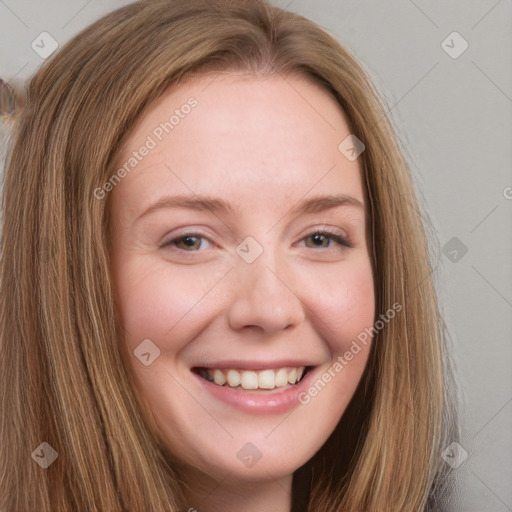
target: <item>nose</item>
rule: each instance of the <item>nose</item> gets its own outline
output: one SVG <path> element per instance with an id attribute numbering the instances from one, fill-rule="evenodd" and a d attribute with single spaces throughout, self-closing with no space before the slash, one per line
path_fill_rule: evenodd
<path id="1" fill-rule="evenodd" d="M 264 252 L 257 260 L 249 264 L 241 260 L 237 262 L 236 272 L 234 272 L 235 288 L 233 299 L 229 312 L 229 323 L 232 328 L 238 330 L 249 327 L 259 329 L 268 334 L 298 325 L 305 317 L 304 307 L 294 288 L 294 282 L 292 272 L 283 264 L 277 267 L 275 258 L 266 257 Z"/>

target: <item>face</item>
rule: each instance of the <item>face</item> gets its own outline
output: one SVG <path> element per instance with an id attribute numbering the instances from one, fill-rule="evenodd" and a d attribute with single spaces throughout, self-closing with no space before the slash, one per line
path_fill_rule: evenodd
<path id="1" fill-rule="evenodd" d="M 374 287 L 365 222 L 365 200 L 359 159 L 348 159 L 337 147 L 351 133 L 345 116 L 329 93 L 299 76 L 260 78 L 244 74 L 230 73 L 193 77 L 156 102 L 132 132 L 119 157 L 120 179 L 111 192 L 112 238 L 111 252 L 116 305 L 123 328 L 120 350 L 165 444 L 183 465 L 218 479 L 230 473 L 232 478 L 247 481 L 286 477 L 310 459 L 335 429 L 358 384 L 367 360 L 371 339 L 365 344 L 353 341 L 374 322 Z"/>

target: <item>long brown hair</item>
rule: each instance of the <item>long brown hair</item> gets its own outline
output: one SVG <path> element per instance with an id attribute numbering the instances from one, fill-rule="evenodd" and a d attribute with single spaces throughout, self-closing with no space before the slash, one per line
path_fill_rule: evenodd
<path id="1" fill-rule="evenodd" d="M 294 504 L 300 491 L 297 481 L 306 482 L 307 511 L 408 511 L 438 510 L 437 498 L 448 480 L 440 452 L 457 437 L 446 330 L 438 306 L 430 261 L 425 215 L 421 214 L 407 163 L 399 148 L 398 137 L 365 70 L 348 51 L 314 23 L 260 0 L 147 0 L 128 5 L 102 18 L 70 41 L 42 66 L 27 85 L 26 102 L 16 124 L 3 187 L 3 223 L 0 276 L 2 289 L 0 308 L 0 509 L 4 512 L 27 511 L 177 511 L 183 506 L 179 477 L 172 459 L 152 433 L 121 360 L 117 344 L 120 336 L 113 297 L 108 248 L 109 200 L 98 200 L 93 193 L 112 176 L 117 155 L 131 128 L 157 98 L 190 74 L 206 70 L 242 70 L 265 75 L 299 73 L 320 84 L 335 97 L 346 114 L 353 134 L 367 147 L 360 157 L 371 211 L 377 318 L 395 303 L 402 305 L 401 313 L 376 334 L 366 369 L 354 396 L 334 433 L 320 450 L 294 477 Z M 44 470 L 34 461 L 44 441 L 58 453 L 58 459 Z"/>

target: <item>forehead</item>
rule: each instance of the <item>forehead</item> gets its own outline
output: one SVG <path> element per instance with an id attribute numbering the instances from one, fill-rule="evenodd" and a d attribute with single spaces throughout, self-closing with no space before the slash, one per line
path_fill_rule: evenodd
<path id="1" fill-rule="evenodd" d="M 133 210 L 164 193 L 206 193 L 232 199 L 241 203 L 269 201 L 273 205 L 298 198 L 311 191 L 317 194 L 337 192 L 352 195 L 363 201 L 360 160 L 349 161 L 339 149 L 340 143 L 350 135 L 350 127 L 344 112 L 328 91 L 298 75 L 259 78 L 252 75 L 231 73 L 211 73 L 188 79 L 165 94 L 151 106 L 130 134 L 118 156 L 117 167 L 125 166 L 129 171 L 114 190 L 114 196 L 122 196 L 125 207 Z"/>

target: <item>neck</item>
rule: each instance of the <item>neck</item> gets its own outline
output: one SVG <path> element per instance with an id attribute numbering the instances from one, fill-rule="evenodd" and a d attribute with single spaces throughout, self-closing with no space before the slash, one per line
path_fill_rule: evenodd
<path id="1" fill-rule="evenodd" d="M 184 490 L 186 510 L 190 512 L 240 512 L 240 510 L 247 512 L 291 512 L 291 496 L 293 475 L 288 475 L 279 479 L 274 479 L 269 475 L 269 479 L 258 481 L 250 481 L 239 479 L 235 479 L 229 476 L 216 480 L 202 472 L 186 479 L 187 484 Z"/>

